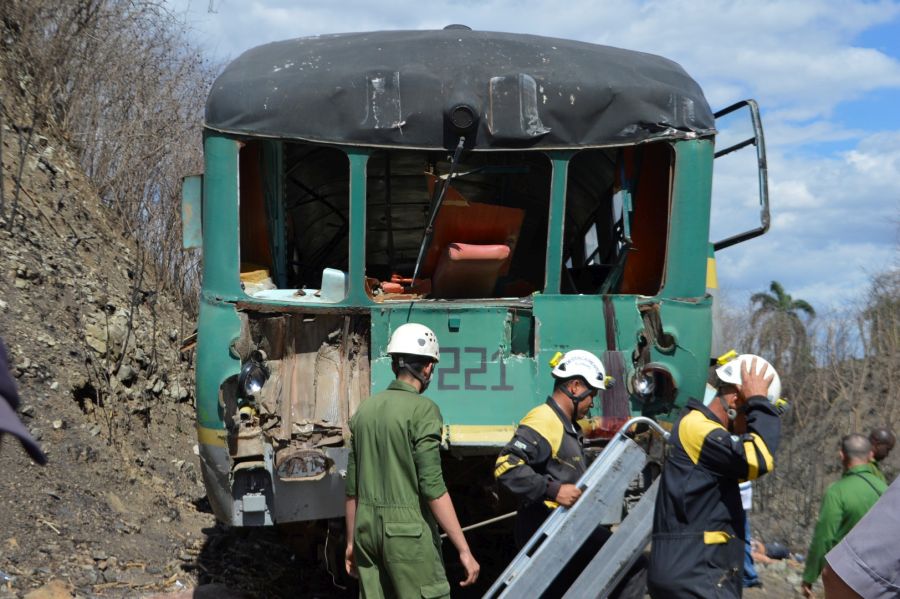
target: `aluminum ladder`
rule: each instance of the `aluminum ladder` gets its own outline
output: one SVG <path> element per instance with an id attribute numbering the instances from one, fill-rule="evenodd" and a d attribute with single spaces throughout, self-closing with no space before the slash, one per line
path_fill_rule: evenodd
<path id="1" fill-rule="evenodd" d="M 549 516 L 485 594 L 484 599 L 539 597 L 549 586 L 599 524 L 619 524 L 617 529 L 564 595 L 564 599 L 593 599 L 605 597 L 614 589 L 649 542 L 652 528 L 652 517 L 659 481 L 655 481 L 620 524 L 624 494 L 630 482 L 641 472 L 647 461 L 647 453 L 625 434 L 634 424 L 645 423 L 667 441 L 669 434 L 650 418 L 636 416 L 624 424 L 576 484 L 583 493 L 571 508 L 560 507 Z"/>

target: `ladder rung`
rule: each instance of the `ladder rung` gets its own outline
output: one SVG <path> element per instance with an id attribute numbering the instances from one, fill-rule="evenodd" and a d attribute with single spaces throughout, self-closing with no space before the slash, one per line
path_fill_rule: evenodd
<path id="1" fill-rule="evenodd" d="M 647 546 L 652 532 L 652 521 L 659 484 L 659 476 L 632 509 L 613 535 L 606 542 L 563 597 L 563 599 L 602 599 L 612 592 Z"/>
<path id="2" fill-rule="evenodd" d="M 609 444 L 576 484 L 584 493 L 570 509 L 560 508 L 554 511 L 522 549 L 486 594 L 485 598 L 540 596 L 600 523 L 607 519 L 612 510 L 617 510 L 617 515 L 621 515 L 622 499 L 629 483 L 640 473 L 646 461 L 646 454 L 634 441 L 619 433 Z"/>

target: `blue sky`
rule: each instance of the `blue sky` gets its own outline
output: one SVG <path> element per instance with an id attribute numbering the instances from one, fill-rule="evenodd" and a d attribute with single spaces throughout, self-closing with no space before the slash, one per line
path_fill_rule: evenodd
<path id="1" fill-rule="evenodd" d="M 531 0 L 436 1 L 426 4 L 404 0 L 302 0 L 213 0 L 214 12 L 209 12 L 210 0 L 168 0 L 169 8 L 188 22 L 194 40 L 214 59 L 225 60 L 264 42 L 316 34 L 387 29 L 434 29 L 459 21 L 476 29 L 521 32 L 581 40 L 661 54 L 680 63 L 701 84 L 714 111 L 743 98 L 756 98 L 762 109 L 767 142 L 773 221 L 769 234 L 719 253 L 719 284 L 736 303 L 778 279 L 793 296 L 808 299 L 822 312 L 856 301 L 871 275 L 900 264 L 900 1 L 825 0 L 733 2 L 701 0 L 690 2 L 621 0 L 610 2 Z M 713 230 L 724 235 L 759 221 L 754 172 L 747 169 L 751 156 L 717 164 L 714 186 Z"/>

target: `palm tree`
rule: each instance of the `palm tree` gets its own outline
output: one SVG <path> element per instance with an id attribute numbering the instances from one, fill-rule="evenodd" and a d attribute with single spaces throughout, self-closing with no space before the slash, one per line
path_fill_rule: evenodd
<path id="1" fill-rule="evenodd" d="M 770 293 L 762 292 L 753 294 L 750 299 L 751 305 L 755 306 L 751 319 L 751 326 L 756 332 L 756 339 L 761 350 L 770 350 L 774 358 L 771 363 L 779 370 L 792 370 L 801 360 L 809 357 L 807 324 L 817 315 L 814 309 L 806 300 L 795 299 L 789 294 L 785 292 L 783 287 L 777 280 L 770 283 Z M 806 324 L 800 317 L 801 313 L 806 315 Z"/>

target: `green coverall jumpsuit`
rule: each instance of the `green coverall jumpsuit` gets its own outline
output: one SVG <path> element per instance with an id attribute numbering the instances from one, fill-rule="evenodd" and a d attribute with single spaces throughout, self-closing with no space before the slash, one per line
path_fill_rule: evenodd
<path id="1" fill-rule="evenodd" d="M 363 599 L 400 598 L 431 599 L 451 596 L 442 560 L 439 530 L 428 504 L 447 492 L 442 474 L 439 448 L 442 428 L 442 417 L 435 403 L 418 393 L 411 385 L 395 380 L 383 391 L 364 401 L 350 421 L 351 443 L 346 482 L 346 495 L 357 499 L 354 539 L 354 555 L 359 574 L 360 594 Z"/>

